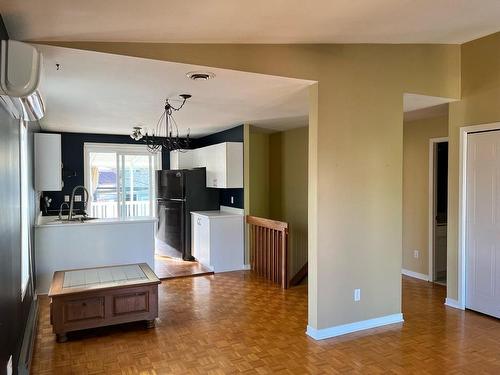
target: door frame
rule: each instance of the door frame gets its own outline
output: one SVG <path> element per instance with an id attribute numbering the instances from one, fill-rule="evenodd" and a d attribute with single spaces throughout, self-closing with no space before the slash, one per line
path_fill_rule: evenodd
<path id="1" fill-rule="evenodd" d="M 436 192 L 436 152 L 438 143 L 449 142 L 448 137 L 429 138 L 429 175 L 428 182 L 429 180 L 428 209 L 428 262 L 428 280 L 432 283 L 434 280 L 434 255 L 435 225 L 436 198 L 435 200 Z"/>
<path id="2" fill-rule="evenodd" d="M 467 175 L 467 143 L 469 133 L 500 130 L 500 122 L 489 123 L 470 126 L 460 127 L 459 132 L 460 136 L 459 153 L 459 204 L 458 208 L 459 212 L 458 233 L 458 272 L 457 276 L 458 280 L 458 300 L 454 300 L 447 297 L 445 304 L 449 306 L 464 310 L 466 307 L 466 264 L 467 260 L 466 237 L 466 221 L 467 193 L 466 189 Z"/>

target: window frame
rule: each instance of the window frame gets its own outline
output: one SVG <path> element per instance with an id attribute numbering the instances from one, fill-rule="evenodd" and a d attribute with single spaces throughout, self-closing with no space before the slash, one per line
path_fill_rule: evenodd
<path id="1" fill-rule="evenodd" d="M 152 156 L 154 163 L 153 167 L 150 158 L 150 180 L 152 185 L 150 191 L 150 216 L 155 216 L 154 206 L 155 196 L 155 171 L 162 168 L 162 161 L 161 152 L 154 153 L 150 152 L 146 145 L 127 144 L 107 143 L 84 142 L 84 185 L 91 195 L 90 153 L 111 153 L 116 154 L 117 186 L 117 210 L 119 219 L 126 218 L 123 210 L 125 199 L 124 194 L 120 194 L 121 178 L 123 171 L 123 163 L 119 160 L 126 155 L 143 155 Z M 89 207 L 92 203 L 92 196 L 89 197 Z"/>

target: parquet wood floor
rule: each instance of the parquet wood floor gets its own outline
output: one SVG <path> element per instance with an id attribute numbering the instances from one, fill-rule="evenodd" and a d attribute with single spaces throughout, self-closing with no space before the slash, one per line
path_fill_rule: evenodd
<path id="1" fill-rule="evenodd" d="M 57 344 L 51 330 L 48 312 L 48 299 L 42 298 L 38 332 L 33 363 L 33 374 L 305 374 L 328 374 L 349 373 L 372 374 L 500 374 L 500 321 L 472 312 L 465 312 L 443 306 L 445 287 L 405 277 L 403 281 L 403 308 L 406 323 L 379 328 L 322 341 L 314 341 L 305 335 L 307 312 L 306 286 L 299 286 L 285 291 L 256 277 L 248 271 L 207 276 L 166 280 L 160 286 L 160 318 L 155 329 L 147 330 L 140 323 L 87 331 L 71 335 L 67 343 Z"/>

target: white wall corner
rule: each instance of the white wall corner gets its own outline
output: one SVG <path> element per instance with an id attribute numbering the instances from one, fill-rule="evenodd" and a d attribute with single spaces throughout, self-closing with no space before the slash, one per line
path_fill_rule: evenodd
<path id="1" fill-rule="evenodd" d="M 401 273 L 404 275 L 422 280 L 427 281 L 429 281 L 429 275 L 420 273 L 405 269 L 402 269 Z"/>
<path id="2" fill-rule="evenodd" d="M 316 340 L 321 340 L 330 338 L 355 332 L 374 328 L 392 324 L 401 323 L 404 321 L 402 313 L 393 314 L 385 316 L 366 320 L 342 325 L 321 329 L 316 329 L 310 326 L 307 326 L 306 334 Z"/>
<path id="3" fill-rule="evenodd" d="M 447 298 L 445 300 L 445 305 L 456 309 L 465 310 L 465 306 L 455 299 Z"/>

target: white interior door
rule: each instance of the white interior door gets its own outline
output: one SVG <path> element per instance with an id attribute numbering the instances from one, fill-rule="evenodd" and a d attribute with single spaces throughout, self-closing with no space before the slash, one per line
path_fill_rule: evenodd
<path id="1" fill-rule="evenodd" d="M 466 307 L 480 312 L 500 318 L 500 179 L 500 130 L 480 133 L 469 134 L 467 145 L 467 178 L 466 187 L 467 195 L 466 218 Z"/>

